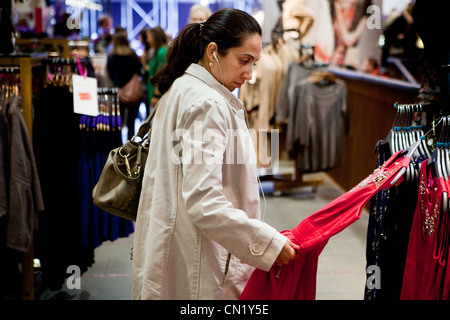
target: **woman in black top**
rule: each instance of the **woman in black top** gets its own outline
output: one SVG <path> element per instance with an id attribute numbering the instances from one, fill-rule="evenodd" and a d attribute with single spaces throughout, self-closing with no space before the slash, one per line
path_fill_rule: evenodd
<path id="1" fill-rule="evenodd" d="M 113 38 L 113 43 L 114 47 L 108 57 L 107 64 L 107 68 L 109 76 L 114 85 L 119 88 L 123 88 L 132 79 L 135 74 L 142 77 L 142 65 L 140 59 L 134 51 L 129 45 L 127 37 L 125 33 L 121 32 L 115 34 Z M 120 100 L 120 93 L 119 91 L 120 109 L 123 124 L 128 127 L 128 139 L 131 139 L 135 132 L 134 123 L 137 116 L 142 99 L 142 83 L 140 82 L 135 84 L 140 86 L 141 90 L 140 96 L 136 97 L 136 101 L 133 102 Z"/>

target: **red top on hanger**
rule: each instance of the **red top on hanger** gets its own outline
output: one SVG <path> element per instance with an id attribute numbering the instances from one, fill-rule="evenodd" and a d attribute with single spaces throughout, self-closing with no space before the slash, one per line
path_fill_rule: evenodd
<path id="1" fill-rule="evenodd" d="M 332 201 L 318 211 L 306 218 L 292 230 L 281 232 L 301 248 L 297 250 L 299 257 L 280 268 L 275 266 L 268 272 L 255 269 L 250 278 L 240 297 L 241 300 L 314 300 L 316 293 L 316 280 L 318 257 L 330 238 L 335 235 L 360 218 L 363 207 L 379 190 L 388 188 L 392 186 L 391 182 L 402 168 L 407 168 L 411 160 L 408 154 L 404 150 L 395 153 L 380 167 L 351 190 Z M 403 175 L 396 183 L 400 184 L 403 180 Z"/>
<path id="2" fill-rule="evenodd" d="M 443 192 L 447 192 L 447 187 L 444 177 L 439 178 L 431 171 L 434 166 L 429 159 L 421 164 L 419 191 L 417 203 L 409 241 L 400 300 L 435 300 L 442 299 L 442 290 L 443 284 L 442 280 L 445 275 L 445 266 L 447 262 L 448 243 L 445 239 L 447 219 L 441 216 L 441 202 Z"/>

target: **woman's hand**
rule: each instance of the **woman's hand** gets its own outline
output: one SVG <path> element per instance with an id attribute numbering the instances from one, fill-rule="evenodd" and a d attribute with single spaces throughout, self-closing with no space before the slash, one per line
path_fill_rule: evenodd
<path id="1" fill-rule="evenodd" d="M 290 260 L 296 258 L 297 254 L 295 250 L 295 249 L 299 249 L 299 246 L 293 243 L 288 239 L 285 244 L 283 248 L 279 254 L 274 264 L 281 267 L 284 264 L 288 264 Z"/>

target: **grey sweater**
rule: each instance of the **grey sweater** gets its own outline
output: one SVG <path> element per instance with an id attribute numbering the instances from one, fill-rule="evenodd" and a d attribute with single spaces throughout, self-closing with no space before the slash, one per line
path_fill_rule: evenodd
<path id="1" fill-rule="evenodd" d="M 22 115 L 21 103 L 22 99 L 18 96 L 13 96 L 5 103 L 7 113 L 6 118 L 8 125 L 0 134 L 6 134 L 9 141 L 9 145 L 6 154 L 9 155 L 9 159 L 3 159 L 7 166 L 3 166 L 4 171 L 0 173 L 8 184 L 0 184 L 0 197 L 6 195 L 8 204 L 6 214 L 8 217 L 6 235 L 6 242 L 8 247 L 22 252 L 27 252 L 30 248 L 33 230 L 37 228 L 37 213 L 44 210 L 44 206 L 39 179 L 30 137 L 28 130 Z M 1 141 L 5 141 L 4 137 L 1 137 Z M 1 209 L 3 210 L 5 206 L 2 204 Z M 0 212 L 1 216 L 5 212 Z"/>

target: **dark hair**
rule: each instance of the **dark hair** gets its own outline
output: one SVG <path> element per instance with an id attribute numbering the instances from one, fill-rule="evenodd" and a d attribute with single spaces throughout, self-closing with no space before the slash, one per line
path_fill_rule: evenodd
<path id="1" fill-rule="evenodd" d="M 129 45 L 129 42 L 127 37 L 125 33 L 118 31 L 120 32 L 115 32 L 112 39 L 113 39 L 113 48 L 111 52 L 111 54 L 124 55 L 130 55 L 134 52 Z"/>
<path id="2" fill-rule="evenodd" d="M 155 50 L 155 52 L 162 46 L 167 43 L 167 38 L 165 32 L 161 27 L 158 26 L 150 29 L 150 33 L 152 34 L 153 42 L 153 46 Z"/>
<path id="3" fill-rule="evenodd" d="M 148 51 L 150 48 L 150 46 L 147 40 L 147 32 L 150 32 L 150 28 L 149 27 L 145 27 L 139 31 L 139 35 L 141 38 L 141 42 L 142 42 L 144 46 L 146 51 Z"/>
<path id="4" fill-rule="evenodd" d="M 370 58 L 367 58 L 368 63 L 375 69 L 378 67 L 378 63 L 376 59 L 372 57 L 368 57 Z"/>
<path id="5" fill-rule="evenodd" d="M 170 44 L 167 51 L 166 58 L 167 64 L 163 66 L 157 74 L 151 78 L 151 83 L 158 88 L 161 93 L 165 93 L 170 87 L 174 81 L 184 73 L 191 63 L 197 63 L 203 56 L 205 50 L 209 43 L 214 42 L 217 44 L 219 53 L 225 56 L 230 48 L 241 46 L 247 36 L 256 33 L 260 35 L 262 34 L 261 28 L 257 21 L 250 15 L 243 11 L 235 9 L 222 9 L 212 14 L 206 22 L 189 24 L 181 30 L 177 36 Z"/>

